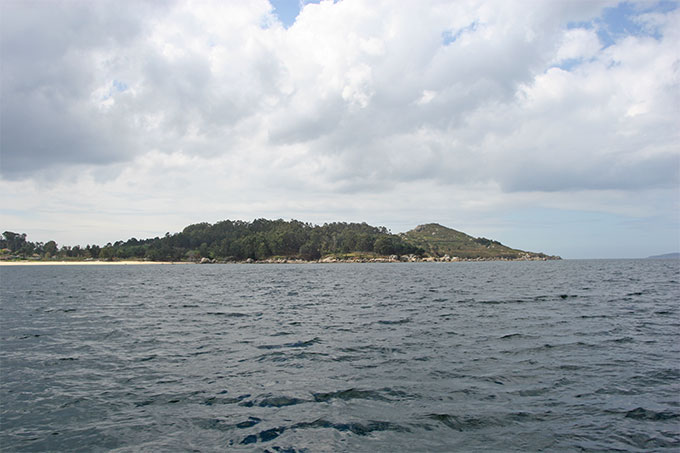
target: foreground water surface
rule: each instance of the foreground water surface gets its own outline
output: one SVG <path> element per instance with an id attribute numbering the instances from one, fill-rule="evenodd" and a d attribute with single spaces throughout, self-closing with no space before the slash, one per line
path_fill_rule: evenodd
<path id="1" fill-rule="evenodd" d="M 1 267 L 0 342 L 0 448 L 4 451 L 267 451 L 272 452 L 369 451 L 677 451 L 680 446 L 680 262 L 644 260 L 381 264 L 70 266 Z"/>

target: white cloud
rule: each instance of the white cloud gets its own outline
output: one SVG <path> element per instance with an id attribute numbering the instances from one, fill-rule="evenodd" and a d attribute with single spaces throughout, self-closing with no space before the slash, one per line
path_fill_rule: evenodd
<path id="1" fill-rule="evenodd" d="M 595 56 L 602 46 L 595 31 L 581 28 L 577 28 L 566 31 L 555 56 L 554 63 L 560 63 L 574 59 L 581 59 L 586 60 Z"/>

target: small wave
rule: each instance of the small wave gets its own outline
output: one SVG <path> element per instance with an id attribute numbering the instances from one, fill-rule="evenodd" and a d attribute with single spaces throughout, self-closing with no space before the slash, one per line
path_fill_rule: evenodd
<path id="1" fill-rule="evenodd" d="M 24 335 L 17 338 L 20 339 L 38 338 L 42 335 L 39 334 L 30 334 L 28 335 Z"/>
<path id="2" fill-rule="evenodd" d="M 507 300 L 482 300 L 478 301 L 478 303 L 488 305 L 497 305 L 512 304 L 516 304 L 528 302 L 528 300 L 524 299 L 509 299 Z"/>
<path id="3" fill-rule="evenodd" d="M 205 399 L 202 404 L 209 406 L 221 404 L 233 404 L 238 403 L 242 401 L 251 396 L 250 394 L 245 394 L 237 397 L 229 397 L 225 398 L 216 396 Z"/>
<path id="4" fill-rule="evenodd" d="M 276 362 L 284 362 L 290 359 L 289 358 L 286 353 L 278 351 L 274 352 L 268 353 L 257 357 L 256 362 L 265 362 L 269 361 Z M 243 359 L 239 362 L 249 362 L 251 359 Z"/>
<path id="5" fill-rule="evenodd" d="M 285 336 L 292 335 L 295 333 L 288 331 L 280 331 L 274 333 L 270 335 L 274 337 L 277 336 Z"/>
<path id="6" fill-rule="evenodd" d="M 580 365 L 569 364 L 559 365 L 559 369 L 563 370 L 574 371 L 583 369 L 584 367 Z"/>
<path id="7" fill-rule="evenodd" d="M 251 416 L 248 419 L 237 423 L 228 423 L 220 419 L 199 419 L 194 421 L 195 424 L 201 428 L 210 430 L 229 431 L 236 429 L 246 429 L 257 425 L 262 421 L 260 418 Z"/>
<path id="8" fill-rule="evenodd" d="M 385 401 L 389 401 L 394 400 L 389 397 L 394 397 L 400 401 L 413 396 L 405 392 L 387 387 L 376 390 L 364 390 L 353 388 L 331 392 L 325 392 L 313 393 L 314 400 L 317 402 L 327 402 L 336 399 L 344 400 L 361 399 Z"/>
<path id="9" fill-rule="evenodd" d="M 251 315 L 246 313 L 236 312 L 206 312 L 206 315 L 215 316 L 221 316 L 233 318 L 247 317 Z"/>
<path id="10" fill-rule="evenodd" d="M 257 346 L 258 349 L 268 350 L 286 348 L 301 348 L 308 347 L 312 346 L 321 342 L 321 339 L 318 337 L 312 338 L 314 339 L 304 341 L 300 341 L 282 344 L 264 345 Z"/>
<path id="11" fill-rule="evenodd" d="M 314 393 L 313 395 L 315 402 L 327 402 L 335 399 L 346 400 L 357 399 L 380 400 L 386 400 L 388 399 L 381 395 L 379 391 L 366 390 L 362 390 L 351 388 L 350 389 L 333 392 L 323 393 Z"/>
<path id="12" fill-rule="evenodd" d="M 582 342 L 577 342 L 557 344 L 551 344 L 547 343 L 541 346 L 524 349 L 517 352 L 524 352 L 522 353 L 531 352 L 536 352 L 540 351 L 564 349 L 581 348 L 598 348 L 598 346 L 593 344 Z"/>
<path id="13" fill-rule="evenodd" d="M 522 338 L 526 337 L 525 335 L 518 333 L 513 333 L 511 334 L 507 334 L 500 337 L 500 339 L 509 339 Z"/>
<path id="14" fill-rule="evenodd" d="M 310 401 L 294 397 L 284 396 L 277 396 L 269 394 L 258 396 L 255 400 L 251 400 L 242 401 L 239 405 L 246 407 L 251 407 L 255 406 L 269 408 L 277 408 L 295 405 L 308 402 Z"/>
<path id="15" fill-rule="evenodd" d="M 260 420 L 262 419 L 255 417 L 250 416 L 248 420 L 241 422 L 235 424 L 235 427 L 241 429 L 249 428 L 258 424 L 262 421 Z"/>
<path id="16" fill-rule="evenodd" d="M 501 304 L 508 303 L 508 301 L 490 300 L 479 300 L 478 303 L 488 305 L 497 305 Z"/>
<path id="17" fill-rule="evenodd" d="M 366 345 L 366 346 L 339 348 L 340 351 L 352 354 L 357 354 L 355 353 L 364 354 L 368 353 L 391 354 L 400 354 L 404 352 L 400 348 L 392 347 L 386 347 L 374 345 Z"/>
<path id="18" fill-rule="evenodd" d="M 318 337 L 313 338 L 313 339 L 305 341 L 300 341 L 292 343 L 288 343 L 284 345 L 286 347 L 293 348 L 308 347 L 321 342 L 321 339 Z"/>
<path id="19" fill-rule="evenodd" d="M 317 352 L 302 351 L 295 353 L 289 354 L 288 358 L 292 360 L 307 360 L 315 362 L 315 363 L 321 360 L 323 360 L 327 357 L 329 357 L 329 354 Z M 301 364 L 291 364 L 297 368 L 301 368 L 304 366 Z"/>
<path id="20" fill-rule="evenodd" d="M 497 424 L 490 418 L 482 418 L 467 416 L 462 417 L 460 416 L 445 414 L 430 414 L 426 417 L 450 428 L 461 432 L 483 428 L 492 425 Z"/>
<path id="21" fill-rule="evenodd" d="M 594 394 L 615 395 L 635 395 L 640 394 L 640 391 L 636 389 L 632 389 L 613 386 L 604 387 L 599 389 L 594 392 Z"/>
<path id="22" fill-rule="evenodd" d="M 630 378 L 630 381 L 636 385 L 646 386 L 651 385 L 665 384 L 672 382 L 677 382 L 680 378 L 680 370 L 670 368 L 666 369 L 657 370 L 646 373 L 643 375 L 636 375 Z"/>
<path id="23" fill-rule="evenodd" d="M 655 411 L 647 409 L 640 407 L 629 411 L 625 415 L 626 418 L 631 418 L 639 420 L 668 420 L 673 419 L 680 418 L 680 413 L 669 411 Z"/>
<path id="24" fill-rule="evenodd" d="M 246 445 L 250 444 L 258 442 L 258 437 L 261 442 L 267 442 L 273 440 L 282 434 L 286 429 L 286 427 L 278 427 L 262 431 L 257 434 L 252 434 L 245 437 L 240 443 Z"/>
<path id="25" fill-rule="evenodd" d="M 546 419 L 544 415 L 535 414 L 521 411 L 496 416 L 477 417 L 475 416 L 462 416 L 447 414 L 430 414 L 426 416 L 428 419 L 433 420 L 451 429 L 462 432 L 472 431 L 482 429 L 493 427 L 503 426 L 517 422 L 522 423 Z"/>
<path id="26" fill-rule="evenodd" d="M 357 435 L 364 436 L 377 431 L 411 432 L 409 428 L 391 422 L 383 421 L 369 421 L 365 423 L 356 422 L 344 423 L 335 423 L 322 418 L 311 422 L 306 422 L 298 423 L 292 426 L 291 429 L 318 428 L 329 428 L 344 432 L 350 432 Z"/>
<path id="27" fill-rule="evenodd" d="M 634 342 L 634 339 L 632 337 L 626 336 L 627 337 L 622 337 L 611 340 L 609 341 L 616 343 L 630 343 Z"/>
<path id="28" fill-rule="evenodd" d="M 525 396 L 533 397 L 534 396 L 540 396 L 551 391 L 551 389 L 546 387 L 544 388 L 528 389 L 524 390 L 520 390 L 517 394 L 524 397 Z"/>
<path id="29" fill-rule="evenodd" d="M 383 421 L 369 421 L 365 423 L 356 422 L 342 423 L 336 423 L 322 418 L 309 422 L 302 422 L 294 424 L 290 426 L 280 426 L 263 430 L 258 433 L 245 436 L 240 444 L 247 445 L 259 442 L 268 442 L 275 439 L 288 430 L 313 429 L 333 429 L 342 432 L 348 432 L 360 436 L 365 436 L 374 432 L 383 431 L 410 432 L 409 428 L 391 422 Z M 275 451 L 285 451 L 278 448 Z"/>
<path id="30" fill-rule="evenodd" d="M 305 448 L 301 449 L 302 450 L 297 450 L 293 447 L 286 447 L 272 446 L 273 452 L 267 449 L 264 450 L 263 453 L 274 453 L 272 452 L 281 453 L 306 453 L 309 451 Z"/>
<path id="31" fill-rule="evenodd" d="M 404 318 L 406 319 L 396 320 L 381 320 L 377 321 L 378 324 L 389 325 L 396 325 L 405 324 L 411 322 L 411 318 Z"/>

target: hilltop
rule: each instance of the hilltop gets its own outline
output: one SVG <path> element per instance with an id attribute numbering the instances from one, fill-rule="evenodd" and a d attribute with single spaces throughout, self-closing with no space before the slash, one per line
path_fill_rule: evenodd
<path id="1" fill-rule="evenodd" d="M 544 259 L 559 259 L 559 257 L 546 255 L 542 253 L 531 252 L 510 248 L 497 241 L 481 237 L 475 238 L 465 233 L 434 223 L 417 226 L 412 230 L 399 235 L 404 241 L 422 249 L 430 256 L 439 258 L 447 256 L 452 259 L 487 259 L 514 260 L 529 259 L 533 260 Z"/>

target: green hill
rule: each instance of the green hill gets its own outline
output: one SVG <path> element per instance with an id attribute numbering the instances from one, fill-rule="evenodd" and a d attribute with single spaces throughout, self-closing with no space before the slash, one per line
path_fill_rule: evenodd
<path id="1" fill-rule="evenodd" d="M 546 255 L 542 253 L 529 252 L 508 247 L 497 241 L 484 238 L 475 238 L 464 233 L 435 223 L 418 226 L 412 230 L 399 235 L 405 242 L 422 249 L 431 256 L 441 258 L 447 255 L 452 259 L 506 259 L 510 260 L 525 259 L 559 259 L 559 257 Z"/>

